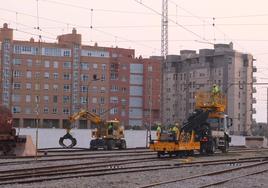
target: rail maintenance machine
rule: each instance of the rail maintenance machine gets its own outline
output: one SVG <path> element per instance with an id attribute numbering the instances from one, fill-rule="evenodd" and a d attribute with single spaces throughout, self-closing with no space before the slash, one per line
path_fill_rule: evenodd
<path id="1" fill-rule="evenodd" d="M 228 117 L 225 113 L 226 105 L 226 99 L 224 95 L 220 93 L 216 94 L 216 95 L 209 92 L 198 92 L 196 96 L 196 106 L 194 112 L 183 123 L 180 130 L 179 128 L 177 132 L 165 131 L 157 132 L 157 140 L 150 140 L 150 149 L 157 152 L 158 157 L 168 154 L 171 158 L 172 155 L 181 156 L 193 155 L 194 151 L 198 151 L 202 154 L 213 154 L 217 149 L 227 153 L 231 139 L 228 133 L 228 129 L 232 124 L 232 119 Z"/>
<path id="2" fill-rule="evenodd" d="M 69 117 L 69 122 L 70 120 L 71 124 L 77 121 L 77 120 L 82 119 L 88 120 L 97 128 L 93 129 L 92 128 L 91 134 L 92 138 L 90 142 L 90 149 L 93 150 L 98 150 L 96 149 L 102 148 L 105 150 L 111 150 L 115 148 L 122 149 L 126 149 L 126 142 L 124 138 L 124 130 L 122 126 L 120 125 L 120 121 L 116 120 L 112 120 L 106 121 L 102 120 L 100 116 L 92 112 L 86 111 L 88 110 L 81 109 L 80 111 L 75 113 Z M 61 146 L 71 148 L 76 145 L 76 139 L 71 136 L 70 131 L 72 129 L 68 128 L 66 130 L 67 134 L 60 138 L 59 143 Z M 71 145 L 67 146 L 62 142 L 66 139 L 70 139 L 72 143 Z"/>

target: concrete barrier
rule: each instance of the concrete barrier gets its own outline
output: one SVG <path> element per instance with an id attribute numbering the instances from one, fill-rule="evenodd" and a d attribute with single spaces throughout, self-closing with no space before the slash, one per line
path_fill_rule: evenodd
<path id="1" fill-rule="evenodd" d="M 26 138 L 26 142 L 24 143 L 17 143 L 16 146 L 14 153 L 17 156 L 35 156 L 36 150 L 36 148 L 34 144 L 33 143 L 31 136 L 27 135 Z"/>
<path id="2" fill-rule="evenodd" d="M 267 146 L 267 138 L 263 136 L 246 136 L 245 141 L 246 139 L 246 146 L 250 148 L 266 148 Z"/>

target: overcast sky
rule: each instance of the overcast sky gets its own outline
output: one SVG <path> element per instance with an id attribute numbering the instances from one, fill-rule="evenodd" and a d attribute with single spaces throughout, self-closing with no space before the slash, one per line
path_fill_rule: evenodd
<path id="1" fill-rule="evenodd" d="M 14 38 L 20 40 L 27 40 L 31 37 L 37 38 L 39 32 L 42 36 L 42 40 L 49 42 L 55 42 L 57 35 L 71 32 L 73 26 L 77 28 L 78 33 L 82 34 L 82 43 L 88 45 L 93 45 L 96 41 L 99 46 L 116 46 L 124 48 L 132 48 L 136 50 L 136 56 L 148 57 L 152 55 L 160 55 L 161 43 L 161 0 L 37 0 L 18 0 L 0 0 L 0 21 L 1 25 L 6 22 L 13 28 L 18 30 L 14 32 Z M 258 0 L 254 1 L 248 0 L 180 0 L 169 0 L 169 54 L 179 54 L 179 50 L 186 49 L 214 48 L 210 43 L 228 43 L 232 41 L 236 50 L 242 52 L 250 53 L 258 60 L 254 63 L 258 70 L 256 74 L 257 82 L 268 82 L 268 66 L 265 60 L 268 56 L 268 4 L 267 0 Z M 253 96 L 257 98 L 257 103 L 253 106 L 257 109 L 257 113 L 254 117 L 260 122 L 266 122 L 267 96 L 266 91 L 267 85 L 257 86 L 257 93 Z M 35 29 L 38 25 L 37 11 L 39 15 L 39 25 L 41 32 Z"/>

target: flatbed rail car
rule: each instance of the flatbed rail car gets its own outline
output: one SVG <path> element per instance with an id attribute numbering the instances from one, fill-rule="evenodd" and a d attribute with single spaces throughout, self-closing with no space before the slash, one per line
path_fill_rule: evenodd
<path id="1" fill-rule="evenodd" d="M 192 155 L 196 149 L 198 151 L 202 154 L 213 154 L 217 148 L 223 152 L 228 152 L 229 144 L 231 140 L 228 133 L 228 129 L 232 124 L 231 118 L 224 114 L 226 107 L 226 102 L 225 98 L 222 94 L 212 95 L 209 93 L 203 92 L 199 92 L 196 97 L 196 108 L 194 112 L 188 117 L 187 121 L 183 123 L 181 130 L 176 133 L 167 131 L 157 132 L 157 140 L 150 140 L 150 149 L 157 152 L 159 157 L 166 154 L 171 155 Z"/>

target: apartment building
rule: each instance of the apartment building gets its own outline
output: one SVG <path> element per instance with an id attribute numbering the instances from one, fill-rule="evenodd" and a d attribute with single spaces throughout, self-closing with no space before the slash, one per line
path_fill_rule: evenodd
<path id="1" fill-rule="evenodd" d="M 252 55 L 238 52 L 233 49 L 233 44 L 215 44 L 213 49 L 201 49 L 198 54 L 197 52 L 192 50 L 184 50 L 180 51 L 180 55 L 169 55 L 167 58 L 164 70 L 163 109 L 163 120 L 165 124 L 172 124 L 176 122 L 182 123 L 186 118 L 195 108 L 195 95 L 197 91 L 210 91 L 213 84 L 217 84 L 226 96 L 228 102 L 226 111 L 231 118 L 233 118 L 233 125 L 231 128 L 231 134 L 244 135 L 250 134 L 252 123 L 252 115 L 257 111 L 253 108 L 253 104 L 257 102 L 253 95 L 256 91 L 252 84 L 257 81 L 253 76 L 253 72 L 257 71 L 256 67 L 252 65 L 254 60 Z"/>
<path id="2" fill-rule="evenodd" d="M 4 24 L 0 31 L 0 51 L 1 55 L 0 64 L 0 85 L 0 103 L 5 105 L 12 109 L 15 125 L 22 127 L 35 127 L 38 118 L 40 127 L 62 127 L 68 123 L 68 117 L 83 108 L 100 115 L 104 119 L 119 119 L 123 125 L 134 125 L 141 126 L 148 122 L 148 106 L 144 105 L 147 98 L 148 93 L 146 81 L 154 75 L 154 79 L 151 80 L 154 92 L 151 96 L 155 104 L 151 106 L 150 111 L 153 115 L 150 118 L 151 122 L 158 122 L 160 118 L 160 92 L 161 62 L 158 58 L 135 58 L 135 49 L 129 49 L 106 47 L 101 47 L 96 44 L 94 46 L 82 45 L 82 37 L 74 28 L 72 33 L 58 36 L 58 41 L 54 43 L 48 43 L 40 41 L 36 41 L 32 38 L 28 41 L 13 40 L 13 29 Z M 80 120 L 76 125 L 80 128 L 90 127 L 90 123 L 84 120 Z"/>

